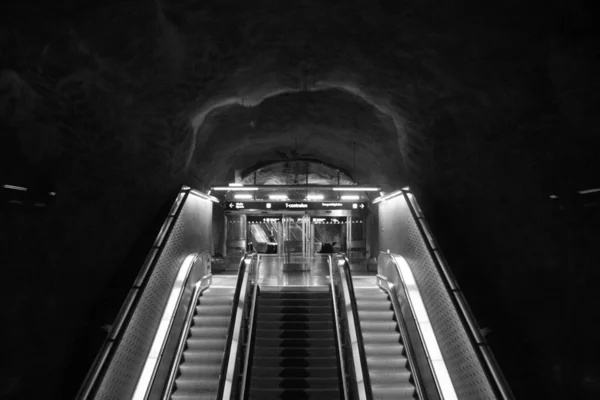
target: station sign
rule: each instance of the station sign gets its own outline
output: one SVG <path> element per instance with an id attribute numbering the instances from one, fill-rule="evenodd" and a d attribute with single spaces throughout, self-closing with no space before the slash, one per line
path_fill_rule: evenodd
<path id="1" fill-rule="evenodd" d="M 354 203 L 350 202 L 243 202 L 229 201 L 225 203 L 225 208 L 228 210 L 247 210 L 251 209 L 284 211 L 285 210 L 291 211 L 314 210 L 364 210 L 366 207 L 366 203 L 358 202 Z"/>

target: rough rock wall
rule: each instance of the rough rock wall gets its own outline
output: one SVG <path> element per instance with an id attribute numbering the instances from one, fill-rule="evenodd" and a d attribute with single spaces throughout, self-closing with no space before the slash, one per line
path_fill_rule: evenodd
<path id="1" fill-rule="evenodd" d="M 0 30 L 0 100 L 2 175 L 6 179 L 52 182 L 58 194 L 56 208 L 39 217 L 3 209 L 3 261 L 8 259 L 2 290 L 11 327 L 10 343 L 23 350 L 3 359 L 13 372 L 3 376 L 3 398 L 37 398 L 42 386 L 47 397 L 68 398 L 86 368 L 77 353 L 89 340 L 93 354 L 98 327 L 113 318 L 99 303 L 118 304 L 138 265 L 126 264 L 127 254 L 174 188 L 185 181 L 200 185 L 228 178 L 232 165 L 243 168 L 257 158 L 270 157 L 272 147 L 291 146 L 291 137 L 316 138 L 302 142 L 304 149 L 351 170 L 346 155 L 356 142 L 364 150 L 353 176 L 368 182 L 410 183 L 416 189 L 438 237 L 480 321 L 495 330 L 490 339 L 519 397 L 532 398 L 541 394 L 520 381 L 522 376 L 532 376 L 537 388 L 549 388 L 542 398 L 550 398 L 557 388 L 556 365 L 566 370 L 565 358 L 547 350 L 560 339 L 554 305 L 561 302 L 562 236 L 552 234 L 553 222 L 545 197 L 556 188 L 582 188 L 592 184 L 598 168 L 592 144 L 598 132 L 594 117 L 598 108 L 597 33 L 591 29 L 590 13 L 580 4 L 503 2 L 493 7 L 479 2 L 391 2 L 349 1 L 276 3 L 265 1 L 164 2 L 128 1 L 92 5 L 74 1 L 60 5 L 29 0 L 6 8 Z M 294 104 L 294 91 L 309 90 L 306 108 Z M 391 156 L 379 156 L 375 138 L 380 138 Z M 593 349 L 573 363 L 592 365 Z M 586 252 L 593 229 L 576 250 Z M 236 142 L 229 150 L 222 144 L 225 137 Z M 31 282 L 16 292 L 14 282 Z M 592 272 L 582 272 L 579 279 L 585 282 Z M 27 385 L 34 377 L 45 384 Z M 524 363 L 521 350 L 532 354 Z M 584 373 L 599 376 L 588 367 Z"/>

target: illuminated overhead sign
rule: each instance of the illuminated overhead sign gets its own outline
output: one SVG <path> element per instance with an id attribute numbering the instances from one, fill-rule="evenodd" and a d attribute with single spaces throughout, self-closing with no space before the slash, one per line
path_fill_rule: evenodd
<path id="1" fill-rule="evenodd" d="M 227 210 L 247 210 L 251 209 L 279 211 L 282 210 L 294 211 L 309 210 L 364 210 L 367 204 L 358 202 L 354 203 L 350 202 L 245 202 L 229 201 L 224 203 Z"/>

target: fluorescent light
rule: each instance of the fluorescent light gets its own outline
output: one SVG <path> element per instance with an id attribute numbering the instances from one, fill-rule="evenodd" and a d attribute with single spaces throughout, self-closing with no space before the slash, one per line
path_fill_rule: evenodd
<path id="1" fill-rule="evenodd" d="M 595 189 L 590 189 L 578 191 L 579 194 L 588 194 L 593 193 L 600 192 L 600 188 L 593 188 Z"/>
<path id="2" fill-rule="evenodd" d="M 228 185 L 231 187 L 240 187 L 244 185 L 241 183 L 229 183 Z"/>
<path id="3" fill-rule="evenodd" d="M 215 186 L 217 187 L 212 187 L 212 190 L 219 191 L 255 191 L 259 190 L 259 188 L 255 186 L 247 186 L 249 187 L 241 186 Z"/>
<path id="4" fill-rule="evenodd" d="M 54 192 L 49 192 L 49 195 L 52 196 L 56 196 L 56 193 Z"/>
<path id="5" fill-rule="evenodd" d="M 320 194 L 309 194 L 308 196 L 307 194 L 306 200 L 322 200 L 324 199 L 324 195 Z"/>
<path id="6" fill-rule="evenodd" d="M 4 187 L 2 188 L 17 190 L 22 191 L 26 191 L 27 189 L 27 188 L 19 186 L 12 185 L 6 184 L 2 186 Z"/>
<path id="7" fill-rule="evenodd" d="M 269 195 L 269 199 L 272 200 L 288 200 L 288 196 L 284 194 L 271 194 L 273 195 Z"/>
<path id="8" fill-rule="evenodd" d="M 332 187 L 333 191 L 377 191 L 381 189 L 378 187 L 362 187 L 359 186 L 355 187 Z"/>
<path id="9" fill-rule="evenodd" d="M 359 200 L 360 197 L 357 195 L 342 195 L 341 198 L 343 200 Z"/>
<path id="10" fill-rule="evenodd" d="M 386 195 L 381 196 L 373 200 L 373 205 L 382 201 L 386 201 L 390 199 L 398 196 L 402 194 L 403 192 L 400 190 L 393 192 Z"/>
<path id="11" fill-rule="evenodd" d="M 195 195 L 205 200 L 211 201 L 217 203 L 219 203 L 219 201 L 216 197 L 205 194 L 196 190 L 192 189 L 191 192 L 191 194 Z"/>
<path id="12" fill-rule="evenodd" d="M 252 199 L 253 196 L 250 194 L 236 194 L 235 193 L 234 198 L 239 199 Z"/>

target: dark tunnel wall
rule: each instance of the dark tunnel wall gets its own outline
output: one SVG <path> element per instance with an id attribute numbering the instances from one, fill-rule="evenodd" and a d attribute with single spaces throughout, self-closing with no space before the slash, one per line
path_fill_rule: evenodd
<path id="1" fill-rule="evenodd" d="M 410 184 L 417 194 L 437 238 L 481 325 L 493 329 L 488 338 L 518 398 L 596 398 L 599 391 L 598 347 L 592 329 L 582 329 L 599 301 L 587 293 L 594 293 L 598 221 L 591 210 L 569 217 L 553 213 L 546 196 L 597 185 L 598 162 L 594 141 L 598 135 L 598 30 L 587 2 L 504 2 L 498 4 L 470 1 L 353 1 L 243 2 L 227 0 L 197 2 L 161 1 L 50 2 L 26 0 L 6 6 L 0 14 L 0 142 L 2 183 L 49 185 L 57 191 L 55 208 L 33 211 L 3 204 L 0 223 L 3 315 L 11 351 L 4 351 L 0 398 L 70 398 L 77 387 L 102 334 L 101 325 L 110 323 L 126 293 L 118 279 L 131 280 L 142 263 L 128 262 L 169 197 L 184 182 L 202 189 L 211 182 L 229 179 L 232 169 L 244 169 L 279 149 L 289 150 L 298 136 L 300 150 L 317 154 L 323 160 L 349 170 L 360 183 Z M 359 149 L 356 169 L 344 154 L 357 143 Z M 575 226 L 572 236 L 564 232 L 567 223 Z"/>

